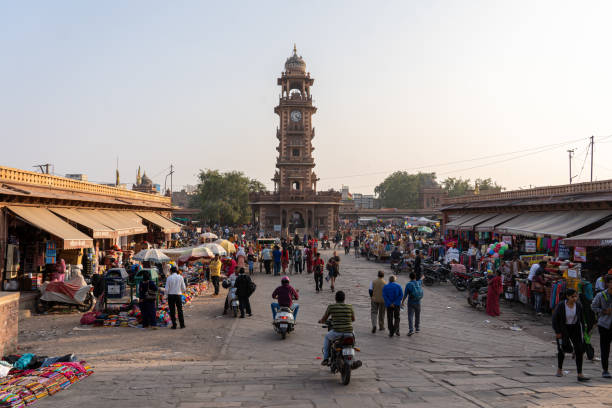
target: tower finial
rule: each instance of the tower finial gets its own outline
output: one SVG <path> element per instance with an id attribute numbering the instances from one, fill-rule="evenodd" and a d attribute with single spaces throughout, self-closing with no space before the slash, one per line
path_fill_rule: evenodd
<path id="1" fill-rule="evenodd" d="M 297 50 L 295 42 L 294 45 L 294 50 L 293 48 L 294 55 L 297 55 Z"/>

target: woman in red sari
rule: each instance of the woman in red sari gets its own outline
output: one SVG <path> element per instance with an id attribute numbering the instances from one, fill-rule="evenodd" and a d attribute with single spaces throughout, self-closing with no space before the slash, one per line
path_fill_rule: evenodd
<path id="1" fill-rule="evenodd" d="M 487 295 L 486 311 L 489 316 L 500 316 L 499 300 L 502 293 L 502 285 L 501 270 L 496 270 L 496 276 L 489 280 L 488 286 Z"/>

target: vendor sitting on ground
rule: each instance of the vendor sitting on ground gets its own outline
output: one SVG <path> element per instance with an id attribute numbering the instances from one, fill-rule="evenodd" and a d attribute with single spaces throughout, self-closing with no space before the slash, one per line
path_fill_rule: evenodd
<path id="1" fill-rule="evenodd" d="M 143 328 L 156 328 L 156 311 L 157 287 L 153 281 L 151 281 L 151 276 L 149 270 L 143 272 L 143 279 L 139 285 L 138 294 L 139 292 L 140 305 Z"/>

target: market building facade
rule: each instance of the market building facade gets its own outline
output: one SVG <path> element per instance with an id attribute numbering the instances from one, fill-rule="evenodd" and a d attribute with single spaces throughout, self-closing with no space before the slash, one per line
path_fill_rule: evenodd
<path id="1" fill-rule="evenodd" d="M 118 248 L 124 251 L 136 251 L 146 243 L 162 245 L 169 240 L 172 234 L 180 231 L 180 225 L 169 220 L 172 208 L 169 197 L 118 188 L 46 174 L 37 173 L 0 166 L 0 283 L 3 290 L 34 291 L 39 287 L 46 272 L 46 266 L 54 264 L 62 258 L 67 265 L 78 266 L 85 276 L 95 273 L 104 267 L 105 253 Z"/>
<path id="2" fill-rule="evenodd" d="M 446 239 L 455 241 L 459 251 L 466 251 L 470 243 L 484 249 L 486 245 L 497 242 L 505 242 L 509 244 L 514 255 L 528 257 L 536 254 L 556 259 L 574 262 L 582 267 L 584 277 L 591 279 L 607 271 L 612 263 L 612 180 L 544 187 L 522 190 L 448 198 L 444 202 L 441 208 L 442 216 L 442 230 Z"/>
<path id="3" fill-rule="evenodd" d="M 253 214 L 253 222 L 264 235 L 289 236 L 296 233 L 302 235 L 332 234 L 337 230 L 341 193 L 331 190 L 324 192 L 317 192 L 318 177 L 313 170 L 315 166 L 312 142 L 315 132 L 312 122 L 312 117 L 318 109 L 312 103 L 311 87 L 315 81 L 306 70 L 306 64 L 294 48 L 293 55 L 285 62 L 285 71 L 277 81 L 281 89 L 279 104 L 273 111 L 279 115 L 280 123 L 276 136 L 280 143 L 276 149 L 279 153 L 276 164 L 277 171 L 272 179 L 274 186 L 274 192 L 250 194 L 249 199 Z"/>

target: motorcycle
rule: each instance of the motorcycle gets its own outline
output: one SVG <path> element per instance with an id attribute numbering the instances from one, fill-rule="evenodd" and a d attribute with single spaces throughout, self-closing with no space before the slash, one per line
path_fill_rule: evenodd
<path id="1" fill-rule="evenodd" d="M 455 287 L 459 291 L 465 291 L 467 288 L 469 280 L 472 278 L 471 274 L 466 271 L 464 266 L 463 268 L 455 268 L 455 270 L 451 269 L 450 281 Z"/>
<path id="2" fill-rule="evenodd" d="M 450 269 L 443 265 L 439 264 L 423 264 L 423 272 L 424 278 L 423 283 L 427 286 L 431 286 L 435 283 L 448 282 L 450 281 L 451 277 Z"/>
<path id="3" fill-rule="evenodd" d="M 94 302 L 94 298 L 92 293 L 93 287 L 89 284 L 79 287 L 68 282 L 45 282 L 42 286 L 36 300 L 35 306 L 37 313 L 43 313 L 56 306 L 64 306 L 75 307 L 80 312 L 84 313 L 90 311 Z M 68 293 L 73 293 L 72 297 Z"/>
<path id="4" fill-rule="evenodd" d="M 515 279 L 513 275 L 512 277 L 504 279 L 503 285 L 503 289 L 504 297 L 507 302 L 512 302 L 516 299 L 515 288 Z"/>
<path id="5" fill-rule="evenodd" d="M 486 301 L 488 289 L 488 282 L 486 277 L 475 277 L 470 280 L 468 284 L 468 291 L 467 302 L 473 307 L 479 310 L 482 310 L 486 308 Z"/>
<path id="6" fill-rule="evenodd" d="M 322 249 L 331 249 L 331 245 L 329 240 L 323 240 L 321 246 L 322 244 Z"/>
<path id="7" fill-rule="evenodd" d="M 330 343 L 329 355 L 330 357 L 329 364 L 330 369 L 333 374 L 340 372 L 343 385 L 348 385 L 351 377 L 351 371 L 357 369 L 362 366 L 361 360 L 355 360 L 355 352 L 361 350 L 355 346 L 355 336 L 351 333 L 347 333 Z M 332 328 L 331 321 L 328 320 L 322 327 L 327 328 L 329 332 Z"/>
<path id="8" fill-rule="evenodd" d="M 295 320 L 294 316 L 293 309 L 286 307 L 280 307 L 273 322 L 273 326 L 276 333 L 280 334 L 282 339 L 284 340 L 287 334 L 294 331 L 295 325 Z"/>

